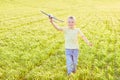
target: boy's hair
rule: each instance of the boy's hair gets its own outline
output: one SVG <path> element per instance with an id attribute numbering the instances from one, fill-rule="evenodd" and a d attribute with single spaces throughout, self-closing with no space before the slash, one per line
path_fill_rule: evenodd
<path id="1" fill-rule="evenodd" d="M 73 16 L 69 16 L 68 19 L 72 19 L 75 20 L 77 19 Z"/>

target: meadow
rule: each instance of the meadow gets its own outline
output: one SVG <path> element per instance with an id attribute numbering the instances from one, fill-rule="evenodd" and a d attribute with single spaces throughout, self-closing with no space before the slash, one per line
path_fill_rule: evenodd
<path id="1" fill-rule="evenodd" d="M 0 80 L 120 80 L 120 24 L 120 0 L 0 0 Z M 80 28 L 89 40 L 93 43 L 93 47 L 89 47 L 80 37 L 79 40 L 80 50 L 79 55 L 78 68 L 76 73 L 69 77 L 67 76 L 66 71 L 66 61 L 64 43 L 64 35 L 62 32 L 56 31 L 50 23 L 48 17 L 40 13 L 40 10 L 42 10 L 52 14 L 61 19 L 66 21 L 68 16 L 72 15 L 76 17 L 77 21 L 76 27 Z M 67 26 L 66 22 L 62 23 L 56 22 L 61 27 Z"/>

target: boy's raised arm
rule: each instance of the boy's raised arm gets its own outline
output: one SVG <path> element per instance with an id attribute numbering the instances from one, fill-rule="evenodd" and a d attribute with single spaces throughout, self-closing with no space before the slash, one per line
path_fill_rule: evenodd
<path id="1" fill-rule="evenodd" d="M 92 45 L 82 32 L 79 28 L 79 32 L 83 40 L 90 46 L 92 46 Z"/>
<path id="2" fill-rule="evenodd" d="M 63 31 L 63 29 L 53 22 L 53 21 L 52 17 L 49 17 L 51 23 L 54 27 L 55 29 L 59 31 Z"/>

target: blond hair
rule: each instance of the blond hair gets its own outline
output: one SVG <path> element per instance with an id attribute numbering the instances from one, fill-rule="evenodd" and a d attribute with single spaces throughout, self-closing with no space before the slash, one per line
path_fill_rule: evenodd
<path id="1" fill-rule="evenodd" d="M 75 16 L 69 16 L 68 19 L 71 19 L 76 20 Z"/>

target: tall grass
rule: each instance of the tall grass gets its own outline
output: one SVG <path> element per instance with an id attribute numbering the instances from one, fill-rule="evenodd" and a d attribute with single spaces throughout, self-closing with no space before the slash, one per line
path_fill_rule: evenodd
<path id="1" fill-rule="evenodd" d="M 74 80 L 119 80 L 120 78 L 120 41 L 120 4 L 120 0 L 101 0 L 103 1 L 95 0 L 97 1 L 91 0 L 84 0 L 86 1 L 78 0 L 73 1 L 71 0 L 61 0 L 53 1 L 46 0 L 42 1 L 36 0 L 19 0 L 21 1 L 13 0 L 0 0 L 0 7 L 0 79 L 3 80 L 69 80 L 67 79 Z M 91 48 L 85 44 L 85 43 L 80 37 L 79 39 L 80 51 L 79 55 L 79 59 L 77 73 L 72 75 L 73 76 L 68 77 L 66 73 L 66 61 L 64 43 L 64 34 L 55 30 L 49 22 L 49 20 L 44 15 L 40 13 L 40 10 L 44 10 L 51 13 L 59 18 L 66 20 L 68 15 L 72 15 L 76 16 L 77 20 L 76 26 L 82 30 L 89 40 L 93 43 L 93 47 Z M 56 23 L 61 26 L 66 26 L 66 23 Z"/>

